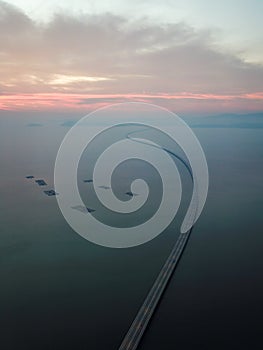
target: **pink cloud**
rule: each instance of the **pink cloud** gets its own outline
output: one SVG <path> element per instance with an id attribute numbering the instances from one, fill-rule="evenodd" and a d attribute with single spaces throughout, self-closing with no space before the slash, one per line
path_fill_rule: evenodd
<path id="1" fill-rule="evenodd" d="M 109 104 L 130 101 L 138 101 L 156 104 L 166 107 L 175 111 L 186 112 L 196 112 L 201 113 L 206 111 L 223 111 L 240 110 L 248 111 L 263 110 L 263 92 L 226 95 L 191 93 L 182 92 L 175 94 L 97 94 L 73 94 L 51 93 L 23 94 L 0 95 L 0 109 L 5 110 L 61 110 L 69 110 L 89 111 Z"/>

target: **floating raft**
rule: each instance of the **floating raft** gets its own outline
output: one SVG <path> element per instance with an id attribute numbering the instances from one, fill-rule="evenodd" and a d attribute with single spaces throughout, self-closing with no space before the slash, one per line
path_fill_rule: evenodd
<path id="1" fill-rule="evenodd" d="M 133 197 L 133 193 L 129 191 L 124 194 L 126 194 L 132 197 Z"/>
<path id="2" fill-rule="evenodd" d="M 49 196 L 54 196 L 58 194 L 53 190 L 47 190 L 43 192 L 45 193 L 45 194 Z"/>
<path id="3" fill-rule="evenodd" d="M 95 209 L 90 208 L 86 207 L 87 211 L 90 213 L 95 212 Z"/>
<path id="4" fill-rule="evenodd" d="M 91 213 L 96 211 L 96 210 L 91 208 L 80 205 L 76 205 L 78 206 L 71 207 L 71 208 L 79 211 L 83 213 L 88 213 L 86 212 Z"/>
<path id="5" fill-rule="evenodd" d="M 139 195 L 130 191 L 129 191 L 124 194 L 126 194 L 130 196 L 131 197 Z"/>
<path id="6" fill-rule="evenodd" d="M 35 180 L 36 183 L 40 186 L 45 186 L 48 184 L 42 179 L 38 179 L 40 180 Z"/>

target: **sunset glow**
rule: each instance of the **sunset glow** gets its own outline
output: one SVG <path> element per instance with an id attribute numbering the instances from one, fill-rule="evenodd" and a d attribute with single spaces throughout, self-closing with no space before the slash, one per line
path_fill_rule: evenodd
<path id="1" fill-rule="evenodd" d="M 256 93 L 233 95 L 198 94 L 182 92 L 184 93 L 171 95 L 165 94 L 103 94 L 99 95 L 79 94 L 45 93 L 34 94 L 4 95 L 0 96 L 0 109 L 5 110 L 43 110 L 72 111 L 77 110 L 85 112 L 110 104 L 115 103 L 131 101 L 139 101 L 147 103 L 157 103 L 164 107 L 168 107 L 175 111 L 198 113 L 204 112 L 204 110 L 211 111 L 216 107 L 219 111 L 224 112 L 229 110 L 246 111 L 254 111 L 263 109 L 263 92 Z M 187 100 L 187 106 L 185 103 Z"/>
<path id="2" fill-rule="evenodd" d="M 66 7 L 63 11 L 52 7 L 47 8 L 42 1 L 41 8 L 32 10 L 33 2 L 16 1 L 11 3 L 0 1 L 0 32 L 1 54 L 0 72 L 1 76 L 0 89 L 0 110 L 79 110 L 84 112 L 108 104 L 125 101 L 140 101 L 157 104 L 181 113 L 210 113 L 250 111 L 263 111 L 263 55 L 256 45 L 248 50 L 241 46 L 236 32 L 236 50 L 229 48 L 228 38 L 235 40 L 221 29 L 216 32 L 207 26 L 207 20 L 203 18 L 204 29 L 201 22 L 192 22 L 190 12 L 184 21 L 177 16 L 171 21 L 168 4 L 164 3 L 160 8 L 163 12 L 163 23 L 155 19 L 154 14 L 149 10 L 147 20 L 137 14 L 132 21 L 129 17 L 129 5 L 117 2 L 110 12 L 104 12 L 103 0 L 94 15 L 88 5 L 78 0 L 72 8 L 82 11 L 71 13 Z M 242 34 L 252 36 L 251 28 Z M 215 21 L 219 20 L 215 13 Z M 42 13 L 43 21 L 39 20 Z M 14 2 L 18 7 L 13 6 Z"/>

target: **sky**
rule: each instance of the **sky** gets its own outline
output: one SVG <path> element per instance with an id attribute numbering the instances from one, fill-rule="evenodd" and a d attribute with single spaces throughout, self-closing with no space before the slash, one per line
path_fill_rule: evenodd
<path id="1" fill-rule="evenodd" d="M 152 103 L 166 107 L 178 113 L 204 114 L 232 112 L 234 113 L 263 111 L 263 0 L 223 0 L 219 1 L 199 0 L 135 0 L 131 1 L 121 0 L 109 1 L 65 0 L 61 1 L 49 0 L 22 0 L 0 1 L 0 110 L 76 110 L 85 111 L 116 102 L 129 101 L 140 101 Z"/>

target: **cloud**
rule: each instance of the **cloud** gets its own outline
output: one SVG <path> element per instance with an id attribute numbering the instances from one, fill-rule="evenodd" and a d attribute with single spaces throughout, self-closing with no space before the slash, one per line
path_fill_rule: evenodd
<path id="1" fill-rule="evenodd" d="M 122 98 L 126 95 L 147 95 L 148 100 L 156 101 L 165 99 L 160 95 L 171 96 L 170 101 L 176 95 L 197 97 L 202 94 L 212 101 L 214 96 L 222 96 L 221 101 L 231 102 L 227 96 L 236 97 L 236 102 L 241 98 L 247 100 L 246 95 L 258 94 L 256 99 L 263 109 L 262 95 L 263 87 L 263 66 L 245 62 L 241 59 L 216 47 L 211 30 L 198 31 L 183 23 L 161 25 L 142 20 L 128 21 L 122 17 L 109 14 L 90 16 L 84 13 L 78 17 L 63 13 L 58 13 L 46 24 L 35 22 L 17 8 L 0 1 L 0 71 L 1 77 L 0 90 L 2 94 L 0 104 L 5 109 L 5 96 L 33 94 L 87 94 L 112 95 L 106 99 Z M 88 101 L 94 103 L 91 96 L 78 100 L 77 104 L 84 104 Z"/>

